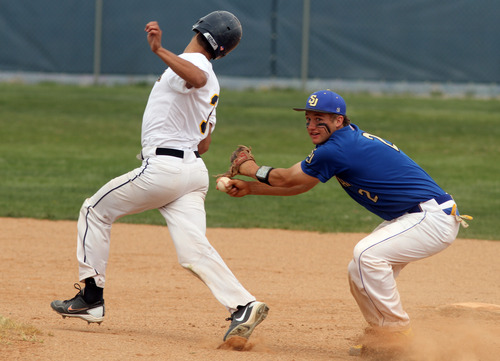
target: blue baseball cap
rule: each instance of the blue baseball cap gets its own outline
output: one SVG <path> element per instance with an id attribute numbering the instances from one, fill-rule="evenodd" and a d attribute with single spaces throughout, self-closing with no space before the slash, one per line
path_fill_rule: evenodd
<path id="1" fill-rule="evenodd" d="M 339 95 L 329 90 L 320 90 L 310 95 L 307 101 L 305 108 L 293 108 L 293 110 L 298 111 L 313 111 L 321 113 L 331 113 L 346 116 L 346 105 L 344 99 Z"/>

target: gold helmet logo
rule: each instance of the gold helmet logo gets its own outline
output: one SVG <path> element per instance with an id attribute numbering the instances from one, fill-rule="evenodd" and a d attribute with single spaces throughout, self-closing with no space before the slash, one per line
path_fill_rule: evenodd
<path id="1" fill-rule="evenodd" d="M 312 107 L 315 107 L 317 105 L 318 101 L 318 99 L 316 95 L 314 93 L 313 96 L 312 94 L 308 100 L 308 104 Z"/>

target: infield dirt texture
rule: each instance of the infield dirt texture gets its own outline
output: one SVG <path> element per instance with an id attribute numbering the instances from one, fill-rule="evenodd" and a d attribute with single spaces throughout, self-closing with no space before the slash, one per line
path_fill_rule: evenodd
<path id="1" fill-rule="evenodd" d="M 0 314 L 16 322 L 30 324 L 42 331 L 36 341 L 0 340 L 0 360 L 218 360 L 387 360 L 376 356 L 361 358 L 348 355 L 348 349 L 362 333 L 366 325 L 349 291 L 346 270 L 354 246 L 364 234 L 322 234 L 309 232 L 255 229 L 208 229 L 208 238 L 243 284 L 260 300 L 269 304 L 269 316 L 255 331 L 244 351 L 218 349 L 228 326 L 226 309 L 214 299 L 206 286 L 178 265 L 176 255 L 166 226 L 135 225 L 116 223 L 113 227 L 106 291 L 106 319 L 100 326 L 75 319 L 63 319 L 50 309 L 52 299 L 68 299 L 76 294 L 73 284 L 77 279 L 77 266 L 75 257 L 76 222 L 0 218 Z M 415 338 L 407 354 L 397 360 L 426 361 L 500 361 L 500 310 L 482 306 L 500 304 L 500 242 L 458 239 L 451 247 L 436 256 L 411 264 L 403 270 L 398 281 L 403 303 L 412 318 Z M 476 303 L 476 308 L 452 305 Z"/>

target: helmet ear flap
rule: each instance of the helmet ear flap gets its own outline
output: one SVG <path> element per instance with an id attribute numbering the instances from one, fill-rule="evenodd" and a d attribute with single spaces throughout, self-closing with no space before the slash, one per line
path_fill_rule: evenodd
<path id="1" fill-rule="evenodd" d="M 203 34 L 196 30 L 195 29 L 198 44 L 203 47 L 206 52 L 210 54 L 212 60 L 216 58 L 215 51 L 211 45 L 210 44 L 208 40 Z"/>
<path id="2" fill-rule="evenodd" d="M 236 16 L 229 12 L 225 11 L 215 11 L 199 19 L 193 26 L 193 30 L 201 33 L 211 48 L 215 59 L 221 58 L 233 50 L 240 42 L 242 35 L 242 27 L 240 22 Z"/>

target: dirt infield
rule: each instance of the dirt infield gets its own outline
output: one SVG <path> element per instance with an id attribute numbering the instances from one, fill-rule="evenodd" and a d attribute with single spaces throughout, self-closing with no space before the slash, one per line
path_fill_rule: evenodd
<path id="1" fill-rule="evenodd" d="M 33 325 L 42 332 L 34 341 L 0 340 L 0 360 L 7 360 L 259 360 L 362 360 L 348 355 L 348 349 L 362 333 L 366 325 L 349 291 L 346 270 L 354 246 L 364 234 L 335 234 L 259 229 L 209 229 L 207 233 L 210 240 L 242 283 L 260 300 L 269 304 L 269 317 L 258 327 L 243 352 L 219 347 L 228 325 L 226 310 L 213 297 L 206 286 L 179 266 L 166 226 L 114 224 L 105 295 L 107 309 L 106 319 L 100 326 L 75 319 L 63 319 L 51 310 L 49 305 L 53 299 L 70 298 L 76 294 L 73 284 L 77 279 L 76 248 L 76 222 L 0 218 L 0 315 L 19 323 Z M 397 280 L 405 308 L 412 318 L 415 338 L 406 355 L 401 359 L 415 361 L 500 361 L 500 242 L 458 239 L 449 249 L 433 257 L 408 265 Z M 378 360 L 374 355 L 363 359 Z"/>

